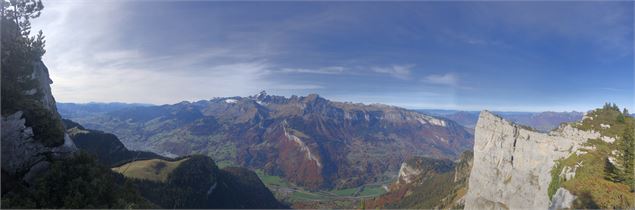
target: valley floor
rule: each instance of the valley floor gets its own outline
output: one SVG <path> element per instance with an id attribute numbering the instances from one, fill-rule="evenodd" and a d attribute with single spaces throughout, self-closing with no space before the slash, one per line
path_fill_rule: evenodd
<path id="1" fill-rule="evenodd" d="M 262 181 L 274 194 L 277 199 L 286 203 L 288 203 L 294 208 L 355 208 L 359 206 L 361 202 L 377 197 L 387 192 L 385 186 L 395 181 L 394 179 L 387 179 L 379 183 L 371 183 L 359 187 L 325 191 L 321 191 L 313 192 L 300 187 L 286 181 L 282 178 L 278 176 L 267 175 L 258 169 L 256 172 Z"/>

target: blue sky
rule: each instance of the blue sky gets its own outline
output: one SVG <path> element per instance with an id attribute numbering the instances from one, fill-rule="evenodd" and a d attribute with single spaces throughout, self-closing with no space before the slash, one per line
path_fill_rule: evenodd
<path id="1" fill-rule="evenodd" d="M 412 108 L 520 111 L 584 111 L 600 106 L 607 100 L 635 110 L 634 65 L 633 2 L 240 2 L 180 1 L 47 1 L 41 18 L 34 20 L 34 28 L 42 29 L 47 37 L 47 53 L 44 58 L 52 74 L 54 94 L 59 102 L 135 102 L 160 104 L 225 96 L 248 96 L 265 89 L 272 94 L 284 95 L 316 93 L 333 100 L 372 103 L 382 103 Z"/>

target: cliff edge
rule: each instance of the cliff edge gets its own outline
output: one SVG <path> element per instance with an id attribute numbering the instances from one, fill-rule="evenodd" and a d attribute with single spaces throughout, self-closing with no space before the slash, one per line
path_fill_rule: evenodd
<path id="1" fill-rule="evenodd" d="M 583 143 L 590 139 L 601 138 L 600 134 L 593 131 L 582 131 L 568 125 L 564 125 L 549 133 L 537 132 L 530 128 L 515 124 L 501 118 L 488 111 L 481 111 L 475 130 L 474 164 L 470 174 L 468 191 L 465 198 L 465 209 L 516 209 L 520 208 L 541 209 L 548 209 L 551 203 L 548 194 L 549 185 L 552 179 L 551 172 L 556 160 L 565 157 L 581 148 Z M 567 206 L 567 204 L 557 204 L 561 206 Z"/>

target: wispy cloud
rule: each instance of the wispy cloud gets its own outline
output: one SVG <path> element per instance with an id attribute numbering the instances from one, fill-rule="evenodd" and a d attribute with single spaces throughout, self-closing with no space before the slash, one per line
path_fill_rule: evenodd
<path id="1" fill-rule="evenodd" d="M 272 90 L 310 90 L 323 89 L 324 87 L 325 86 L 314 84 L 283 84 L 279 85 L 275 85 L 272 87 L 268 89 Z"/>
<path id="2" fill-rule="evenodd" d="M 626 91 L 623 89 L 615 88 L 607 87 L 602 87 L 598 89 L 602 90 L 615 92 Z"/>
<path id="3" fill-rule="evenodd" d="M 374 72 L 384 74 L 386 74 L 395 78 L 402 79 L 407 80 L 405 79 L 410 79 L 411 73 L 411 69 L 415 66 L 413 65 L 391 65 L 393 66 L 383 67 L 373 67 L 371 68 Z"/>
<path id="4" fill-rule="evenodd" d="M 430 84 L 439 85 L 454 86 L 458 86 L 459 82 L 459 80 L 458 76 L 452 73 L 446 73 L 444 74 L 432 74 L 427 76 L 422 79 L 423 82 Z"/>
<path id="5" fill-rule="evenodd" d="M 284 73 L 295 73 L 316 74 L 328 74 L 332 75 L 343 74 L 347 69 L 347 68 L 339 66 L 333 66 L 329 67 L 325 67 L 312 69 L 306 68 L 285 68 L 277 72 Z"/>

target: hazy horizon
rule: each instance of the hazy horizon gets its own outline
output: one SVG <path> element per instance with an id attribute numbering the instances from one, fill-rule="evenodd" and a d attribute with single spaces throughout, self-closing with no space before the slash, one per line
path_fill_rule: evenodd
<path id="1" fill-rule="evenodd" d="M 388 4 L 384 2 L 259 2 L 255 3 L 196 1 L 61 1 L 44 1 L 45 7 L 41 17 L 33 20 L 33 30 L 42 29 L 47 41 L 47 52 L 43 58 L 51 73 L 53 93 L 58 101 L 169 104 L 223 97 L 254 95 L 263 89 L 273 95 L 289 96 L 316 93 L 330 100 L 394 105 L 410 109 L 429 109 L 525 111 L 589 111 L 611 102 L 635 111 L 635 92 L 633 68 L 633 2 L 395 2 Z"/>

